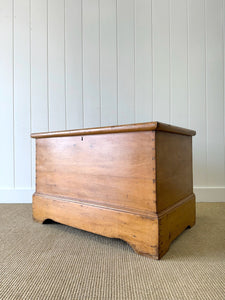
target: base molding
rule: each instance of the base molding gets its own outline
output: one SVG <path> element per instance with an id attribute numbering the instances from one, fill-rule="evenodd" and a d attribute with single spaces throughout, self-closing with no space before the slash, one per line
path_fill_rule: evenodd
<path id="1" fill-rule="evenodd" d="M 0 188 L 0 203 L 32 203 L 32 194 L 34 193 L 34 189 L 28 188 L 15 189 L 11 188 L 3 189 Z M 194 192 L 196 196 L 196 202 L 225 202 L 225 187 L 194 187 Z"/>
<path id="2" fill-rule="evenodd" d="M 225 202 L 225 187 L 194 187 L 194 192 L 196 196 L 196 202 Z"/>
<path id="3" fill-rule="evenodd" d="M 187 200 L 183 201 L 171 210 L 159 216 L 155 215 L 154 217 L 135 214 L 132 213 L 99 206 L 91 205 L 84 202 L 74 202 L 69 199 L 53 197 L 46 195 L 35 194 L 33 196 L 33 202 L 32 207 L 34 220 L 43 224 L 45 220 L 50 219 L 57 222 L 97 234 L 112 238 L 118 238 L 125 241 L 139 254 L 149 256 L 155 259 L 159 259 L 167 252 L 172 241 L 182 232 L 188 227 L 192 227 L 195 223 L 195 196 L 193 195 Z"/>
<path id="4" fill-rule="evenodd" d="M 0 189 L 0 203 L 32 203 L 32 196 L 35 190 L 30 188 L 13 189 L 13 188 L 11 189 Z"/>

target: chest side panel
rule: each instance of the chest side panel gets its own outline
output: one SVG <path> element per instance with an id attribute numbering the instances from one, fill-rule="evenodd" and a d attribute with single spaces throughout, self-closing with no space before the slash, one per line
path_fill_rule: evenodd
<path id="1" fill-rule="evenodd" d="M 158 131 L 156 134 L 156 176 L 157 188 L 156 186 L 157 194 L 157 211 L 159 212 L 170 207 L 171 206 L 193 194 L 192 162 L 192 137 L 190 136 L 172 133 L 162 132 Z"/>

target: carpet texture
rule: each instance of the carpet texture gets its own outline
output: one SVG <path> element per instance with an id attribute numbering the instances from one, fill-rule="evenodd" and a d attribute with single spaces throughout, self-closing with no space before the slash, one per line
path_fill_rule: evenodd
<path id="1" fill-rule="evenodd" d="M 104 300 L 117 299 L 177 299 L 181 300 L 189 299 L 225 300 L 225 203 L 197 203 L 197 223 L 193 228 L 187 230 L 173 242 L 168 253 L 159 261 L 138 255 L 124 242 L 120 240 L 106 238 L 59 224 L 37 224 L 32 219 L 32 210 L 30 204 L 0 204 L 0 300 L 11 300 L 15 299 L 22 300 L 50 299 L 59 300 L 100 299 Z"/>

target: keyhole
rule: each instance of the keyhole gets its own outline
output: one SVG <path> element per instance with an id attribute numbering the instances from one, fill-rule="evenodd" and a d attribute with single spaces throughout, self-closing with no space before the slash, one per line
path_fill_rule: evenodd
<path id="1" fill-rule="evenodd" d="M 83 137 L 81 137 L 81 141 L 83 141 Z"/>

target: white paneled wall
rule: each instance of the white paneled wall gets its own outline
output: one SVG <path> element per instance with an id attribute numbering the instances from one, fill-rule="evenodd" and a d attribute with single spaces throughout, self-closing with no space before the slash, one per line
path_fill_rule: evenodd
<path id="1" fill-rule="evenodd" d="M 194 162 L 194 183 L 198 201 L 225 201 L 225 0 L 0 0 L 0 119 L 1 135 L 0 158 L 0 202 L 30 202 L 35 183 L 35 146 L 30 137 L 31 132 L 49 131 L 142 122 L 156 120 L 194 129 L 198 132 L 193 140 Z"/>

